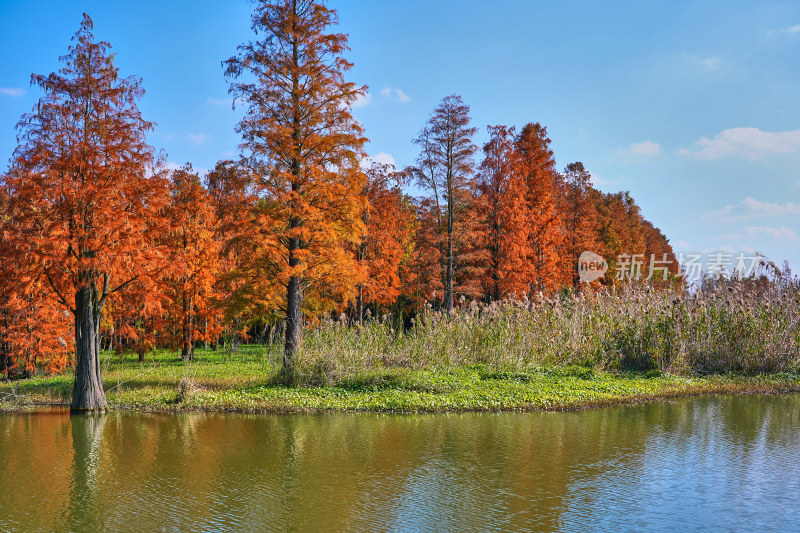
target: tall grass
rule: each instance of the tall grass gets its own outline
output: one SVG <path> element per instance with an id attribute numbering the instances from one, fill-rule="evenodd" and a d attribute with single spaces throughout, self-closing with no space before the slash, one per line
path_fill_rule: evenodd
<path id="1" fill-rule="evenodd" d="M 614 370 L 659 371 L 682 375 L 721 373 L 751 374 L 792 372 L 800 370 L 800 293 L 796 280 L 779 286 L 721 282 L 689 294 L 632 287 L 610 292 L 497 302 L 485 305 L 472 302 L 450 315 L 426 307 L 406 332 L 387 317 L 355 327 L 342 320 L 329 320 L 306 332 L 298 366 L 300 382 L 310 384 L 338 383 L 386 368 L 443 369 L 480 364 L 497 370 L 522 371 L 551 366 L 574 365 Z"/>

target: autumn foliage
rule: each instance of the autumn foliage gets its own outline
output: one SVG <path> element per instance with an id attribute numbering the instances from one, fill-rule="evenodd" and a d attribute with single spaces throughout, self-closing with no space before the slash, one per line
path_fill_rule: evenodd
<path id="1" fill-rule="evenodd" d="M 99 330 L 105 303 L 110 296 L 153 270 L 164 257 L 153 238 L 160 225 L 160 214 L 166 199 L 164 183 L 160 177 L 151 173 L 154 156 L 144 137 L 153 125 L 142 118 L 135 103 L 143 94 L 138 78 L 120 78 L 107 43 L 94 41 L 91 21 L 86 15 L 58 74 L 34 75 L 31 82 L 41 88 L 44 94 L 32 112 L 24 116 L 19 124 L 20 140 L 5 185 L 9 199 L 7 209 L 11 245 L 19 257 L 21 277 L 36 285 L 74 317 L 76 378 L 73 407 L 84 409 L 105 409 L 105 400 L 100 382 L 99 353 Z"/>
<path id="2" fill-rule="evenodd" d="M 368 204 L 362 215 L 365 231 L 356 253 L 361 279 L 357 287 L 356 304 L 356 317 L 359 322 L 363 321 L 364 305 L 371 305 L 377 311 L 378 306 L 391 306 L 404 294 L 413 289 L 415 275 L 411 267 L 414 245 L 414 237 L 417 223 L 415 211 L 410 198 L 402 192 L 403 175 L 393 171 L 392 166 L 375 163 L 367 171 L 367 183 L 363 192 Z"/>
<path id="3" fill-rule="evenodd" d="M 0 187 L 0 370 L 8 373 L 59 372 L 74 364 L 77 376 L 72 406 L 83 409 L 105 408 L 99 361 L 101 349 L 144 353 L 157 346 L 171 349 L 184 359 L 192 359 L 198 343 L 214 347 L 262 337 L 266 331 L 283 336 L 283 378 L 292 382 L 297 356 L 302 353 L 302 331 L 324 316 L 341 315 L 360 324 L 370 314 L 412 315 L 427 304 L 450 311 L 464 302 L 552 295 L 560 291 L 594 291 L 620 283 L 613 275 L 620 254 L 637 254 L 672 261 L 671 278 L 655 285 L 672 284 L 677 266 L 667 238 L 641 214 L 630 193 L 600 193 L 579 161 L 558 172 L 547 129 L 539 123 L 488 127 L 488 139 L 479 151 L 469 108 L 457 94 L 443 98 L 413 141 L 419 153 L 413 166 L 400 170 L 366 160 L 364 128 L 351 116 L 351 106 L 367 89 L 348 81 L 347 36 L 330 30 L 337 22 L 336 12 L 317 0 L 280 0 L 257 3 L 251 24 L 259 40 L 246 43 L 222 65 L 240 110 L 241 159 L 221 161 L 203 177 L 188 165 L 169 171 L 145 140 L 154 125 L 143 119 L 136 105 L 143 92 L 139 78 L 119 76 L 109 44 L 93 40 L 91 19 L 86 15 L 58 72 L 31 78 L 43 93 L 38 103 L 18 124 L 19 143 Z M 581 251 L 602 253 L 612 267 L 606 277 L 589 285 L 579 283 L 576 266 Z"/>
<path id="4" fill-rule="evenodd" d="M 285 354 L 282 373 L 288 382 L 294 379 L 295 354 L 300 348 L 304 312 L 318 313 L 327 311 L 354 291 L 358 281 L 358 273 L 351 249 L 363 235 L 362 213 L 366 206 L 362 193 L 365 176 L 360 167 L 364 139 L 362 127 L 351 117 L 349 107 L 366 89 L 344 79 L 344 74 L 352 65 L 342 56 L 347 49 L 347 36 L 328 32 L 328 28 L 336 22 L 336 13 L 322 3 L 309 0 L 286 0 L 260 4 L 253 15 L 252 26 L 263 40 L 240 45 L 240 54 L 225 61 L 226 75 L 232 79 L 231 92 L 245 105 L 245 115 L 238 127 L 253 175 L 258 200 L 253 207 L 253 219 L 257 233 L 246 265 L 242 267 L 266 292 L 276 294 L 270 305 L 279 307 L 285 319 Z"/>
<path id="5" fill-rule="evenodd" d="M 165 213 L 171 225 L 161 240 L 166 249 L 168 264 L 164 271 L 164 294 L 167 305 L 164 313 L 166 340 L 171 347 L 180 348 L 182 359 L 193 359 L 194 347 L 198 341 L 208 342 L 218 336 L 220 312 L 214 301 L 218 299 L 215 285 L 220 270 L 221 245 L 215 234 L 218 224 L 210 193 L 202 186 L 199 175 L 188 165 L 173 172 L 171 176 L 170 201 Z"/>

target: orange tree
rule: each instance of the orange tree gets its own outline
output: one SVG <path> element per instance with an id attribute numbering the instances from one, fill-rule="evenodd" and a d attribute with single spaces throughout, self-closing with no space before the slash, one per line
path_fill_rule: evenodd
<path id="1" fill-rule="evenodd" d="M 160 224 L 159 215 L 167 199 L 164 179 L 152 173 L 153 152 L 144 139 L 152 125 L 141 117 L 136 103 L 143 93 L 138 77 L 120 78 L 107 43 L 94 41 L 91 18 L 86 14 L 58 73 L 32 76 L 32 83 L 40 87 L 44 93 L 31 113 L 24 115 L 18 126 L 20 143 L 15 151 L 7 182 L 10 197 L 9 214 L 15 221 L 14 242 L 30 277 L 46 282 L 53 297 L 73 314 L 76 349 L 76 367 L 72 403 L 72 410 L 105 410 L 106 402 L 100 375 L 99 332 L 103 308 L 109 295 L 150 274 L 161 258 L 160 248 L 153 245 L 154 231 Z"/>
<path id="2" fill-rule="evenodd" d="M 368 206 L 363 215 L 366 234 L 357 249 L 357 260 L 362 269 L 362 279 L 357 287 L 356 308 L 356 321 L 362 323 L 364 304 L 385 305 L 393 305 L 413 280 L 413 276 L 408 264 L 413 250 L 416 222 L 415 212 L 407 197 L 403 193 L 401 187 L 404 177 L 402 173 L 394 172 L 392 166 L 375 163 L 367 170 L 368 182 L 363 192 L 368 202 Z"/>
<path id="3" fill-rule="evenodd" d="M 490 256 L 484 284 L 489 297 L 496 300 L 509 295 L 523 296 L 528 293 L 532 278 L 530 227 L 531 212 L 526 197 L 526 187 L 520 154 L 514 147 L 514 129 L 503 126 L 489 127 L 490 140 L 483 146 L 484 156 L 478 177 L 478 186 L 481 210 L 485 223 L 485 245 Z"/>
<path id="4" fill-rule="evenodd" d="M 597 209 L 592 196 L 591 176 L 580 161 L 568 165 L 557 180 L 558 204 L 561 215 L 562 233 L 560 256 L 563 263 L 572 270 L 572 277 L 570 281 L 574 288 L 580 288 L 579 272 L 577 267 L 579 255 L 585 251 L 590 251 L 601 254 L 605 251 L 600 240 L 600 230 Z"/>
<path id="5" fill-rule="evenodd" d="M 365 139 L 361 127 L 351 116 L 350 105 L 367 90 L 345 80 L 344 74 L 352 65 L 342 56 L 347 49 L 347 35 L 329 32 L 329 27 L 337 22 L 336 12 L 317 0 L 277 0 L 258 3 L 252 18 L 252 26 L 262 40 L 241 45 L 238 55 L 225 61 L 226 75 L 233 80 L 230 89 L 237 101 L 245 105 L 245 115 L 237 127 L 243 138 L 243 147 L 255 176 L 259 197 L 254 207 L 257 229 L 252 240 L 255 246 L 245 270 L 262 292 L 275 295 L 271 299 L 285 317 L 285 346 L 281 373 L 288 383 L 295 379 L 296 354 L 301 348 L 303 314 L 324 311 L 334 300 L 351 297 L 358 279 L 356 261 L 351 252 L 363 233 L 362 212 L 365 206 L 361 193 L 365 177 L 360 167 Z"/>
<path id="6" fill-rule="evenodd" d="M 243 275 L 243 266 L 248 265 L 243 259 L 253 247 L 255 230 L 252 206 L 255 200 L 252 175 L 248 169 L 230 160 L 218 161 L 213 170 L 206 175 L 206 185 L 217 221 L 214 239 L 219 247 L 218 273 L 214 289 L 216 296 L 215 306 L 221 311 L 223 317 L 213 333 L 218 334 L 227 331 L 236 339 L 243 334 L 250 321 L 257 317 L 261 319 L 267 317 L 270 322 L 274 320 L 275 311 L 273 303 L 273 294 L 267 293 L 263 301 L 256 298 L 255 285 L 250 283 Z M 265 303 L 262 309 L 260 303 Z"/>
<path id="7" fill-rule="evenodd" d="M 516 140 L 516 147 L 521 158 L 523 172 L 526 185 L 526 202 L 530 214 L 528 218 L 528 234 L 531 253 L 529 259 L 533 272 L 530 287 L 530 291 L 543 291 L 551 293 L 572 281 L 569 266 L 560 261 L 558 253 L 562 240 L 560 214 L 556 206 L 556 178 L 555 161 L 546 129 L 538 123 L 529 123 L 522 128 Z"/>
<path id="8" fill-rule="evenodd" d="M 216 297 L 214 289 L 219 268 L 220 256 L 220 244 L 215 238 L 217 219 L 208 191 L 202 186 L 198 175 L 189 164 L 171 173 L 171 200 L 166 212 L 170 225 L 164 241 L 168 250 L 170 267 L 164 271 L 168 302 L 165 332 L 171 341 L 170 345 L 180 345 L 181 359 L 193 359 L 195 342 L 199 340 L 211 341 L 210 333 L 216 330 L 217 310 L 213 304 Z"/>

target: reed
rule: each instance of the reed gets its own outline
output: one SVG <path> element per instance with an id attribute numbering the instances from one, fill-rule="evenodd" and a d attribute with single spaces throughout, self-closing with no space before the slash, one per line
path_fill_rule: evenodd
<path id="1" fill-rule="evenodd" d="M 614 291 L 590 294 L 563 294 L 556 297 L 501 301 L 489 304 L 469 303 L 449 315 L 428 306 L 416 317 L 410 330 L 404 330 L 388 317 L 377 318 L 360 327 L 350 325 L 345 317 L 325 321 L 306 333 L 298 367 L 301 384 L 330 385 L 390 368 L 431 369 L 445 370 L 479 364 L 498 371 L 524 372 L 549 367 L 576 365 L 600 370 L 658 372 L 682 375 L 784 373 L 800 370 L 800 292 L 797 281 L 763 287 L 742 283 L 710 284 L 694 292 L 659 291 L 633 286 Z"/>

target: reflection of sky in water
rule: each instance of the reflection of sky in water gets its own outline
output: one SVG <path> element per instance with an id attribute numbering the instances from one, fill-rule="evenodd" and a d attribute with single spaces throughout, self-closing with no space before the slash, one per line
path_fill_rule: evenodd
<path id="1" fill-rule="evenodd" d="M 571 484 L 566 500 L 570 503 L 560 519 L 565 530 L 583 529 L 590 523 L 595 530 L 616 531 L 665 531 L 710 530 L 795 531 L 800 521 L 797 503 L 800 496 L 800 426 L 792 413 L 773 403 L 786 403 L 780 400 L 738 398 L 723 401 L 708 399 L 687 402 L 686 408 L 672 412 L 677 417 L 668 429 L 662 426 L 651 428 L 647 436 L 645 453 L 638 455 L 620 469 L 609 463 L 603 474 L 593 479 L 580 479 Z M 766 403 L 757 417 L 733 416 L 728 408 L 731 403 Z M 797 406 L 796 397 L 788 403 Z"/>
<path id="2" fill-rule="evenodd" d="M 571 413 L 479 414 L 396 416 L 366 414 L 313 416 L 171 415 L 112 414 L 95 420 L 61 415 L 0 415 L 0 530 L 149 531 L 353 530 L 388 531 L 494 530 L 509 531 L 595 531 L 790 530 L 800 521 L 800 395 L 696 399 Z"/>

